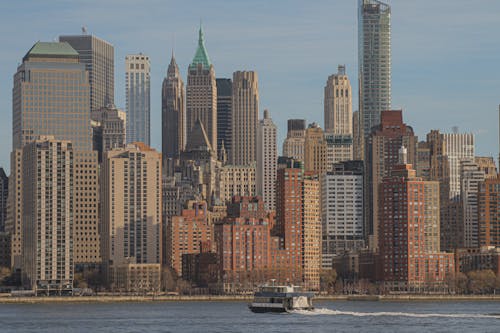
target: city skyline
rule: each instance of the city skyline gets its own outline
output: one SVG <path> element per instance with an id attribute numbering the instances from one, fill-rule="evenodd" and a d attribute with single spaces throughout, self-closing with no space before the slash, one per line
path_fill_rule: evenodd
<path id="1" fill-rule="evenodd" d="M 22 4 L 1 4 L 0 8 L 5 15 L 0 24 L 5 30 L 14 24 L 14 19 L 32 23 L 18 27 L 15 34 L 1 37 L 4 44 L 11 47 L 0 51 L 4 64 L 0 70 L 0 108 L 10 118 L 12 77 L 20 58 L 36 40 L 49 41 L 60 35 L 80 33 L 80 26 L 86 25 L 88 32 L 111 43 L 115 48 L 115 103 L 120 109 L 125 107 L 123 66 L 126 54 L 142 52 L 151 56 L 151 120 L 152 146 L 159 150 L 161 145 L 161 84 L 173 47 L 183 80 L 195 49 L 200 16 L 203 21 L 207 46 L 216 71 L 216 77 L 230 77 L 235 70 L 256 70 L 259 75 L 260 109 L 269 108 L 278 127 L 278 142 L 280 147 L 286 135 L 286 119 L 307 117 L 307 122 L 322 122 L 323 102 L 323 87 L 329 75 L 333 74 L 339 64 L 345 64 L 355 94 L 357 89 L 357 2 L 337 4 L 318 2 L 311 6 L 292 1 L 287 7 L 261 2 L 228 4 L 218 1 L 190 6 L 180 3 L 164 4 L 158 1 L 148 2 L 144 16 L 139 17 L 140 22 L 148 21 L 135 31 L 125 19 L 135 14 L 133 3 L 110 1 L 105 3 L 63 4 L 52 2 L 47 6 L 29 1 Z M 426 1 L 415 3 L 390 3 L 392 10 L 392 71 L 393 109 L 403 108 L 406 121 L 412 125 L 421 141 L 431 128 L 451 133 L 451 126 L 459 126 L 461 132 L 476 133 L 477 154 L 497 156 L 497 101 L 495 93 L 500 85 L 493 80 L 500 72 L 493 56 L 498 53 L 498 38 L 493 31 L 500 20 L 494 13 L 499 4 L 490 0 L 483 7 L 466 1 L 448 1 L 437 4 Z M 4 144 L 0 149 L 0 165 L 9 170 L 10 122 L 5 120 L 0 127 Z M 238 21 L 231 14 L 243 10 L 255 14 Z M 279 21 L 266 19 L 279 9 L 286 12 Z M 55 12 L 53 25 L 47 26 L 44 21 L 47 12 Z M 358 99 L 353 99 L 353 112 L 357 109 Z M 95 15 L 95 7 L 100 8 L 103 15 Z M 117 15 L 109 16 L 110 9 Z M 161 14 L 170 19 L 160 19 Z M 432 118 L 432 128 L 427 121 Z"/>

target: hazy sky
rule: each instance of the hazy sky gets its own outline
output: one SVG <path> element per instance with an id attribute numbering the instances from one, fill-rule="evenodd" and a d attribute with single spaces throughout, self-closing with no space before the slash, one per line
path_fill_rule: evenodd
<path id="1" fill-rule="evenodd" d="M 195 53 L 200 19 L 203 23 L 207 50 L 214 65 L 217 77 L 231 77 L 235 70 L 256 70 L 259 76 L 260 112 L 267 108 L 279 128 L 279 147 L 286 133 L 286 120 L 290 118 L 306 118 L 309 123 L 315 121 L 323 125 L 323 89 L 328 76 L 336 72 L 338 64 L 345 64 L 353 89 L 357 92 L 357 0 L 209 0 L 156 0 L 20 1 L 5 1 L 0 2 L 0 60 L 0 108 L 4 121 L 0 122 L 0 165 L 9 168 L 12 132 L 12 78 L 21 59 L 36 41 L 51 41 L 64 34 L 79 34 L 83 25 L 91 33 L 112 43 L 115 48 L 115 105 L 125 108 L 124 59 L 126 54 L 142 52 L 150 56 L 152 65 L 151 102 L 152 146 L 161 150 L 161 86 L 173 47 L 184 79 L 187 67 Z M 498 106 L 500 99 L 500 0 L 394 0 L 390 1 L 392 8 L 392 109 L 402 108 L 405 122 L 411 125 L 422 140 L 431 128 L 449 132 L 452 126 L 476 134 L 476 155 L 498 156 Z M 354 98 L 353 109 L 357 109 L 358 100 Z"/>

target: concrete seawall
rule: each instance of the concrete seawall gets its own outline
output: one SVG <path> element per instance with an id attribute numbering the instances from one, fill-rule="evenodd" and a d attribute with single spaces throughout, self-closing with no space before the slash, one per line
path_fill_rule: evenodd
<path id="1" fill-rule="evenodd" d="M 216 301 L 249 302 L 252 300 L 252 296 L 224 295 L 202 295 L 190 296 L 186 295 L 172 296 L 78 296 L 56 297 L 13 297 L 5 295 L 0 298 L 0 304 L 29 303 L 88 303 L 151 302 L 193 302 Z M 500 295 L 320 295 L 315 297 L 315 301 L 411 301 L 495 301 L 500 302 Z"/>

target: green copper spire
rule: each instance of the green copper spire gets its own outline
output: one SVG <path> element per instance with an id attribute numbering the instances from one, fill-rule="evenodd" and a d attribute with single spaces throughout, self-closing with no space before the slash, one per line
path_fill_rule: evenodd
<path id="1" fill-rule="evenodd" d="M 204 41 L 204 34 L 202 28 L 200 24 L 199 35 L 198 46 L 194 57 L 192 62 L 189 67 L 192 68 L 196 68 L 198 64 L 202 64 L 204 69 L 209 69 L 211 64 L 208 54 L 205 48 Z"/>

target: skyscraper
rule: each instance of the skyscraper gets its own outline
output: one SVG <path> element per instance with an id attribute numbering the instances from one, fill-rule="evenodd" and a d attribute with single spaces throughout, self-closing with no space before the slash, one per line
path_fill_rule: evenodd
<path id="1" fill-rule="evenodd" d="M 276 182 L 277 160 L 277 144 L 276 140 L 277 136 L 277 127 L 269 116 L 269 111 L 264 109 L 264 118 L 259 121 L 257 137 L 257 152 L 256 185 L 257 195 L 261 196 L 264 200 L 265 210 L 275 210 L 275 200 L 276 190 L 275 186 Z"/>
<path id="2" fill-rule="evenodd" d="M 363 195 L 363 177 L 364 171 L 363 161 L 351 161 L 334 164 L 332 170 L 326 173 L 321 176 L 321 221 L 323 226 L 322 263 L 323 269 L 331 269 L 333 257 L 341 254 L 345 251 L 361 249 L 364 245 L 363 204 L 364 200 Z"/>
<path id="3" fill-rule="evenodd" d="M 90 115 L 89 78 L 84 65 L 79 62 L 79 54 L 66 42 L 59 43 L 53 42 L 37 42 L 25 55 L 14 76 L 13 99 L 13 149 L 20 149 L 26 144 L 36 139 L 41 135 L 52 135 L 59 140 L 68 140 L 72 142 L 74 149 L 90 151 L 92 147 L 91 138 Z"/>
<path id="4" fill-rule="evenodd" d="M 217 150 L 219 154 L 223 146 L 226 153 L 231 161 L 232 145 L 232 80 L 228 78 L 216 78 L 217 92 L 217 139 L 218 141 Z"/>
<path id="5" fill-rule="evenodd" d="M 161 261 L 162 209 L 161 190 L 161 154 L 142 143 L 135 143 L 125 147 L 108 151 L 104 155 L 101 173 L 101 205 L 102 209 L 101 224 L 102 228 L 101 239 L 102 260 L 107 283 L 114 283 L 118 285 L 128 278 L 134 269 L 139 269 L 149 271 L 142 283 L 157 288 L 158 279 Z M 156 278 L 150 279 L 150 275 Z"/>
<path id="6" fill-rule="evenodd" d="M 96 110 L 114 103 L 114 49 L 113 45 L 95 36 L 85 35 L 60 36 L 59 41 L 68 43 L 78 52 L 80 63 L 84 64 L 89 76 L 90 92 L 90 110 Z"/>
<path id="7" fill-rule="evenodd" d="M 142 142 L 150 146 L 150 63 L 149 56 L 141 54 L 135 55 L 127 55 L 125 59 L 126 100 L 127 128 L 126 135 L 127 139 L 127 143 Z"/>
<path id="8" fill-rule="evenodd" d="M 417 137 L 414 135 L 413 128 L 404 123 L 403 124 L 402 110 L 384 111 L 381 114 L 381 122 L 373 132 L 367 141 L 365 167 L 366 171 L 365 176 L 365 233 L 368 235 L 369 245 L 374 250 L 379 243 L 378 239 L 379 235 L 379 193 L 378 189 L 383 179 L 391 174 L 393 167 L 398 164 L 399 155 L 398 154 L 399 149 L 403 146 L 407 149 L 408 162 L 414 165 L 416 157 L 416 149 Z"/>
<path id="9" fill-rule="evenodd" d="M 232 104 L 232 164 L 237 165 L 248 165 L 256 162 L 256 140 L 259 111 L 258 77 L 256 72 L 252 71 L 238 71 L 233 73 L 232 94 L 233 92 Z"/>
<path id="10" fill-rule="evenodd" d="M 338 65 L 338 74 L 329 76 L 324 91 L 324 110 L 325 132 L 328 148 L 328 152 L 329 166 L 337 162 L 351 160 L 353 159 L 353 135 L 352 100 L 352 92 L 350 83 L 345 71 L 345 66 Z"/>
<path id="11" fill-rule="evenodd" d="M 454 273 L 454 254 L 440 252 L 439 235 L 439 183 L 435 181 L 425 181 L 420 178 L 416 177 L 416 171 L 407 163 L 406 148 L 401 147 L 399 151 L 399 163 L 393 166 L 391 175 L 384 178 L 379 187 L 380 209 L 378 210 L 380 217 L 379 246 L 383 278 L 387 287 L 395 289 L 408 291 L 443 283 Z"/>
<path id="12" fill-rule="evenodd" d="M 339 65 L 337 74 L 329 75 L 324 91 L 324 110 L 325 132 L 326 133 L 341 135 L 353 135 L 352 124 L 352 92 L 350 82 L 345 71 L 345 66 Z"/>
<path id="13" fill-rule="evenodd" d="M 163 80 L 162 93 L 162 155 L 164 169 L 167 165 L 167 159 L 179 159 L 180 153 L 184 148 L 185 144 L 185 96 L 184 85 L 176 62 L 173 53 L 167 72 L 167 77 Z"/>
<path id="14" fill-rule="evenodd" d="M 360 137 L 368 138 L 374 127 L 380 124 L 380 112 L 386 110 L 391 110 L 391 9 L 389 5 L 377 0 L 359 0 L 358 9 L 358 55 L 359 85 L 360 95 L 359 106 L 360 118 L 359 125 L 364 134 Z"/>
<path id="15" fill-rule="evenodd" d="M 195 55 L 192 62 L 188 67 L 188 71 L 186 93 L 186 116 L 187 142 L 197 121 L 200 120 L 206 132 L 210 144 L 217 156 L 217 89 L 214 68 L 210 60 L 204 44 L 204 36 L 202 28 L 200 26 L 198 45 Z"/>
<path id="16" fill-rule="evenodd" d="M 75 250 L 75 265 L 81 260 L 85 263 L 94 263 L 99 262 L 98 211 L 97 154 L 92 151 L 92 138 L 90 118 L 90 102 L 88 74 L 83 63 L 79 63 L 79 55 L 67 42 L 37 42 L 26 54 L 14 77 L 13 100 L 13 151 L 11 155 L 12 189 L 9 195 L 8 229 L 12 236 L 12 264 L 17 268 L 21 266 L 22 246 L 23 188 L 14 184 L 23 184 L 23 161 L 21 149 L 28 143 L 42 136 L 52 136 L 57 140 L 70 141 L 74 152 L 75 177 L 74 181 L 75 191 L 74 229 L 73 246 Z"/>
<path id="17" fill-rule="evenodd" d="M 23 253 L 22 276 L 23 284 L 29 289 L 35 290 L 37 294 L 48 295 L 55 293 L 71 293 L 73 287 L 74 267 L 73 248 L 74 208 L 74 158 L 72 144 L 67 141 L 61 141 L 47 136 L 28 144 L 23 147 L 23 180 L 22 184 L 23 190 Z"/>
<path id="18" fill-rule="evenodd" d="M 478 165 L 472 160 L 465 159 L 460 162 L 460 174 L 461 182 L 460 186 L 461 194 L 460 193 L 461 202 L 464 236 L 463 243 L 464 247 L 472 247 L 476 248 L 479 247 L 478 224 L 479 215 L 478 204 L 478 197 L 479 185 L 486 179 L 484 171 L 480 170 Z"/>

